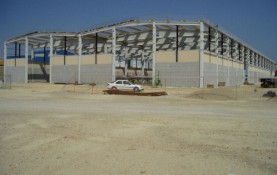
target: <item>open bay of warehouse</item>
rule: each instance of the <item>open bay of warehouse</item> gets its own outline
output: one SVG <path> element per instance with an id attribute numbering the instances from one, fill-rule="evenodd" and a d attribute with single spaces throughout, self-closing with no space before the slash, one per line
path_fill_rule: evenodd
<path id="1" fill-rule="evenodd" d="M 246 174 L 257 175 L 264 174 L 273 175 L 277 174 L 277 97 L 262 97 L 269 92 L 276 93 L 276 89 L 264 89 L 254 86 L 226 87 L 209 89 L 193 88 L 157 88 L 145 87 L 145 92 L 156 91 L 167 91 L 169 95 L 156 97 L 105 95 L 102 91 L 106 87 L 97 86 L 93 89 L 87 85 L 53 85 L 37 83 L 33 84 L 21 84 L 13 85 L 11 89 L 0 89 L 0 174 L 19 174 L 28 175 L 43 174 L 47 175 L 76 174 L 82 175 L 91 174 L 124 174 L 128 175 L 145 174 L 212 174 L 216 175 L 235 174 Z"/>

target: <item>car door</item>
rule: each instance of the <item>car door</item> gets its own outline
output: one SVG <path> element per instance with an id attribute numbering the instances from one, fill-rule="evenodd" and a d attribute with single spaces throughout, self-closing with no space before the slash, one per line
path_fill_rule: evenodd
<path id="1" fill-rule="evenodd" d="M 124 87 L 124 89 L 128 89 L 128 90 L 132 89 L 132 88 L 131 84 L 127 81 L 123 81 Z"/>
<path id="2" fill-rule="evenodd" d="M 122 81 L 120 80 L 115 82 L 117 90 L 118 89 L 124 89 L 124 85 Z"/>

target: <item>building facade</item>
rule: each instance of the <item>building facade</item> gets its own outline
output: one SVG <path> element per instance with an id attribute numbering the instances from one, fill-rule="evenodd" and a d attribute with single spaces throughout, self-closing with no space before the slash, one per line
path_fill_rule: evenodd
<path id="1" fill-rule="evenodd" d="M 257 83 L 260 77 L 268 77 L 272 76 L 277 68 L 276 63 L 271 59 L 241 40 L 208 21 L 204 20 L 191 22 L 187 21 L 141 21 L 133 20 L 76 33 L 72 32 L 35 32 L 4 41 L 4 60 L 5 62 L 4 73 L 11 76 L 11 82 L 25 83 L 39 81 L 53 83 L 76 83 L 83 84 L 96 83 L 104 85 L 119 78 L 127 78 L 129 77 L 149 80 L 154 86 L 158 79 L 168 86 L 179 87 L 204 87 L 210 84 L 217 86 L 221 81 L 228 86 L 240 85 L 246 82 L 251 83 Z"/>

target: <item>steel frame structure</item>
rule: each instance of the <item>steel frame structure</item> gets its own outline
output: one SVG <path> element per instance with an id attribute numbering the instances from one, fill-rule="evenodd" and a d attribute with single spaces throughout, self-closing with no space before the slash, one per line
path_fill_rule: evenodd
<path id="1" fill-rule="evenodd" d="M 203 87 L 204 67 L 204 53 L 207 52 L 222 56 L 223 58 L 244 64 L 246 68 L 250 65 L 273 72 L 277 68 L 277 64 L 271 59 L 252 47 L 248 44 L 209 21 L 207 20 L 201 20 L 193 22 L 183 21 L 157 21 L 151 20 L 147 21 L 131 20 L 80 32 L 35 32 L 9 39 L 4 42 L 4 61 L 6 61 L 8 56 L 8 45 L 14 43 L 25 45 L 25 83 L 28 83 L 28 64 L 29 52 L 33 56 L 33 50 L 36 48 L 49 48 L 50 54 L 49 70 L 50 77 L 49 82 L 52 83 L 52 62 L 54 50 L 64 50 L 64 53 L 71 50 L 78 55 L 78 83 L 81 83 L 81 71 L 82 57 L 83 53 L 95 54 L 95 64 L 97 64 L 97 54 L 102 53 L 112 53 L 112 80 L 116 79 L 115 71 L 116 69 L 116 60 L 118 56 L 125 56 L 130 55 L 143 58 L 143 63 L 147 60 L 152 61 L 152 84 L 156 78 L 155 68 L 156 58 L 156 52 L 164 50 L 175 50 L 176 54 L 176 62 L 178 62 L 178 50 L 188 50 L 199 49 L 199 73 L 200 77 L 199 81 L 200 87 Z M 16 53 L 18 48 L 14 48 Z"/>

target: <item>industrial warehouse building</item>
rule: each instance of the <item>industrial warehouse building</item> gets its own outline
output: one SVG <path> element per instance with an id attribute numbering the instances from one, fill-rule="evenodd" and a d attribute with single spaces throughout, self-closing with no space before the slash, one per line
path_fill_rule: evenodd
<path id="1" fill-rule="evenodd" d="M 227 86 L 241 85 L 246 81 L 249 83 L 257 83 L 260 77 L 270 77 L 277 68 L 276 63 L 271 59 L 238 38 L 230 34 L 223 29 L 206 20 L 194 21 L 157 21 L 153 20 L 147 21 L 132 20 L 124 22 L 92 29 L 87 31 L 79 32 L 36 32 L 13 38 L 4 42 L 4 77 L 5 81 L 9 81 L 23 83 L 42 81 L 52 83 L 76 83 L 83 84 L 96 83 L 104 85 L 111 81 L 121 78 L 145 79 L 154 85 L 158 79 L 168 86 L 179 87 L 204 87 L 208 85 L 218 86 L 222 82 Z"/>

